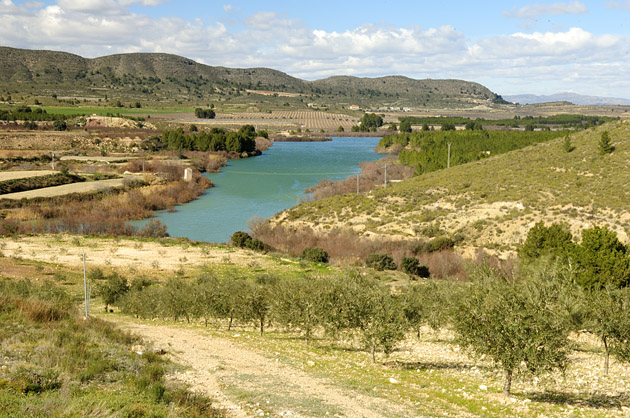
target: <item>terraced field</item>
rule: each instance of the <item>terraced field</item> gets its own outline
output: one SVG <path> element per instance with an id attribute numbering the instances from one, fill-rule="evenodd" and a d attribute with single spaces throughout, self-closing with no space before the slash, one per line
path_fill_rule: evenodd
<path id="1" fill-rule="evenodd" d="M 345 131 L 349 131 L 353 125 L 358 124 L 359 118 L 337 113 L 330 113 L 318 111 L 288 111 L 280 110 L 269 113 L 257 112 L 243 112 L 227 114 L 219 113 L 216 119 L 212 121 L 212 124 L 225 122 L 252 123 L 261 122 L 259 123 L 284 125 L 293 129 L 300 128 L 318 132 L 322 129 L 327 132 L 336 131 L 339 126 L 343 126 Z"/>

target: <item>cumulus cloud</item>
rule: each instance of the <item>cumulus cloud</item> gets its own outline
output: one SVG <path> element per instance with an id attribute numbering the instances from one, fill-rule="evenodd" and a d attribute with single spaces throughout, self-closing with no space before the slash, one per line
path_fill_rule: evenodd
<path id="1" fill-rule="evenodd" d="M 561 2 L 550 4 L 542 4 L 536 3 L 532 5 L 525 6 L 519 9 L 514 8 L 509 11 L 505 11 L 502 13 L 504 17 L 522 19 L 534 19 L 540 16 L 547 15 L 583 14 L 588 12 L 588 10 L 584 3 L 583 3 L 578 0 L 575 0 L 571 3 L 565 3 Z"/>
<path id="2" fill-rule="evenodd" d="M 619 9 L 630 10 L 630 0 L 625 0 L 627 1 L 609 1 L 604 3 L 604 6 L 609 9 Z"/>
<path id="3" fill-rule="evenodd" d="M 167 2 L 170 0 L 119 0 L 119 4 L 126 6 L 133 4 L 138 4 L 144 6 L 156 6 Z"/>
<path id="4" fill-rule="evenodd" d="M 339 32 L 310 28 L 303 21 L 275 13 L 256 13 L 245 18 L 237 31 L 220 22 L 209 23 L 199 20 L 189 21 L 179 18 L 155 18 L 133 13 L 125 7 L 132 0 L 60 0 L 56 5 L 31 8 L 5 0 L 0 0 L 0 44 L 24 48 L 62 50 L 88 57 L 130 52 L 161 52 L 177 54 L 211 65 L 234 67 L 271 67 L 308 80 L 342 74 L 365 76 L 400 74 L 416 78 L 455 78 L 481 82 L 500 93 L 511 93 L 527 91 L 524 83 L 534 87 L 528 91 L 543 93 L 539 86 L 551 85 L 558 86 L 548 93 L 570 89 L 573 83 L 593 86 L 589 94 L 610 94 L 630 96 L 630 38 L 625 35 L 597 35 L 577 27 L 562 31 L 527 33 L 523 32 L 472 39 L 450 25 L 428 28 L 413 26 L 404 28 L 378 25 L 365 25 Z M 97 12 L 98 8 L 111 7 L 117 14 Z M 147 5 L 158 0 L 135 1 Z"/>

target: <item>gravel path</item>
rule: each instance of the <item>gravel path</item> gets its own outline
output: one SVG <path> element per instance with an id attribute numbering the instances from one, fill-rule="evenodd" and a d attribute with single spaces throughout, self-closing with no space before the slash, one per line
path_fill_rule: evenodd
<path id="1" fill-rule="evenodd" d="M 214 399 L 218 406 L 224 408 L 230 417 L 273 416 L 307 417 L 324 415 L 329 416 L 376 418 L 396 416 L 415 416 L 410 412 L 384 399 L 367 396 L 340 387 L 328 379 L 312 376 L 301 370 L 242 347 L 237 343 L 225 338 L 212 336 L 199 329 L 190 329 L 164 325 L 137 325 L 123 318 L 116 318 L 121 328 L 139 335 L 156 346 L 166 349 L 174 361 L 187 366 L 187 370 L 173 377 L 191 385 L 192 390 L 202 392 Z M 237 392 L 250 394 L 260 394 L 273 399 L 273 404 L 251 405 L 252 400 L 246 409 L 232 397 Z"/>
<path id="2" fill-rule="evenodd" d="M 74 193 L 84 193 L 91 192 L 118 187 L 122 187 L 124 183 L 125 178 L 121 178 L 117 179 L 101 180 L 99 181 L 75 183 L 57 186 L 38 189 L 21 192 L 0 195 L 0 198 L 5 199 L 15 199 L 59 196 Z"/>
<path id="3" fill-rule="evenodd" d="M 8 171 L 0 172 L 0 181 L 5 181 L 23 178 L 27 178 L 43 176 L 53 174 L 58 174 L 60 171 L 44 170 L 32 170 L 24 171 Z"/>

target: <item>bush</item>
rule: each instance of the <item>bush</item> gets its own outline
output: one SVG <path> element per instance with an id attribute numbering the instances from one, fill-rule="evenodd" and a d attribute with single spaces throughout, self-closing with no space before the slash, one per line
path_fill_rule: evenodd
<path id="1" fill-rule="evenodd" d="M 318 262 L 327 263 L 329 260 L 329 254 L 323 249 L 319 247 L 306 247 L 302 252 L 301 257 L 306 260 L 314 262 Z"/>
<path id="2" fill-rule="evenodd" d="M 397 266 L 392 257 L 386 254 L 373 254 L 368 256 L 365 262 L 366 266 L 372 268 L 379 271 L 388 270 L 396 270 Z"/>
<path id="3" fill-rule="evenodd" d="M 240 248 L 244 248 L 247 244 L 247 242 L 252 240 L 252 237 L 247 233 L 242 231 L 238 231 L 234 233 L 233 233 L 231 237 L 231 241 L 233 245 Z"/>
<path id="4" fill-rule="evenodd" d="M 436 252 L 444 250 L 452 249 L 455 244 L 454 240 L 448 237 L 444 236 L 440 236 L 430 241 L 430 252 Z"/>
<path id="5" fill-rule="evenodd" d="M 566 226 L 558 224 L 553 224 L 548 227 L 541 221 L 535 224 L 528 232 L 527 237 L 523 245 L 519 251 L 519 255 L 522 259 L 531 260 L 543 256 L 547 256 L 556 257 L 569 251 L 573 246 L 573 236 Z"/>
<path id="6" fill-rule="evenodd" d="M 61 120 L 55 120 L 53 123 L 53 129 L 56 131 L 63 131 L 67 130 L 67 125 L 65 121 Z"/>
<path id="7" fill-rule="evenodd" d="M 258 239 L 253 239 L 251 238 L 245 242 L 245 247 L 254 251 L 256 251 L 263 252 L 268 251 L 269 247 L 262 241 Z"/>
<path id="8" fill-rule="evenodd" d="M 419 260 L 413 257 L 404 257 L 401 264 L 402 270 L 406 273 L 412 275 L 418 276 L 424 278 L 430 277 L 430 273 L 428 267 L 424 265 L 420 265 Z"/>

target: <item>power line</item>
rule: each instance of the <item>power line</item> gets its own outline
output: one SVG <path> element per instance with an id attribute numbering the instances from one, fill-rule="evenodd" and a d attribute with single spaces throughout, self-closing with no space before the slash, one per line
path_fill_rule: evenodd
<path id="1" fill-rule="evenodd" d="M 301 172 L 297 173 L 291 173 L 269 172 L 260 172 L 240 171 L 236 171 L 228 170 L 221 173 L 232 174 L 241 174 L 262 175 L 285 176 L 315 176 L 322 175 L 320 176 L 329 175 L 355 175 L 357 172 L 338 172 L 320 173 L 316 173 L 312 172 L 308 173 Z"/>

